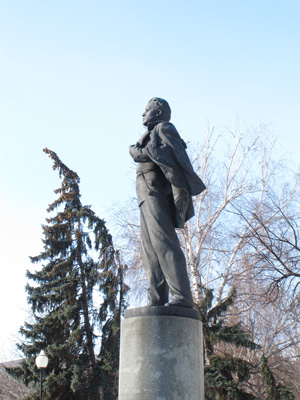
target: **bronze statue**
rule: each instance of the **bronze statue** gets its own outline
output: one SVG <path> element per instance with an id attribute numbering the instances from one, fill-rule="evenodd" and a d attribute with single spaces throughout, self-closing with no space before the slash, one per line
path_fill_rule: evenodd
<path id="1" fill-rule="evenodd" d="M 167 305 L 171 306 L 194 307 L 186 265 L 186 261 L 179 242 L 175 228 L 184 228 L 184 223 L 194 215 L 193 205 L 191 196 L 199 194 L 205 189 L 205 185 L 194 171 L 186 151 L 186 145 L 172 123 L 170 123 L 171 111 L 170 107 L 166 100 L 157 97 L 150 100 L 143 115 L 143 125 L 147 127 L 147 131 L 135 145 L 130 146 L 130 154 L 137 164 L 137 172 L 136 185 L 138 201 L 140 209 L 140 221 L 142 252 L 142 257 L 145 270 L 149 283 L 148 294 L 150 306 L 162 306 Z M 173 299 L 168 303 L 169 290 Z"/>

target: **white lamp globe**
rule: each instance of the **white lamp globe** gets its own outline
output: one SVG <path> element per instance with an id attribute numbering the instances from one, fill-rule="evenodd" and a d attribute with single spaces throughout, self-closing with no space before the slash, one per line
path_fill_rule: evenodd
<path id="1" fill-rule="evenodd" d="M 40 353 L 36 358 L 36 365 L 38 369 L 46 368 L 48 364 L 48 358 L 43 350 L 42 349 Z"/>

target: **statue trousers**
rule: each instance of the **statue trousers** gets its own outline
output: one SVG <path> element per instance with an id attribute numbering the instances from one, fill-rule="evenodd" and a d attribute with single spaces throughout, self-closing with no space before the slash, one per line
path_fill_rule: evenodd
<path id="1" fill-rule="evenodd" d="M 149 196 L 140 206 L 140 218 L 142 257 L 145 270 L 149 282 L 148 295 L 150 305 L 157 306 L 162 306 L 168 302 L 168 294 L 170 289 L 172 297 L 171 305 L 193 307 L 193 302 L 187 270 L 185 257 L 181 249 L 178 237 L 172 221 L 172 209 L 170 196 L 163 197 L 164 196 Z"/>

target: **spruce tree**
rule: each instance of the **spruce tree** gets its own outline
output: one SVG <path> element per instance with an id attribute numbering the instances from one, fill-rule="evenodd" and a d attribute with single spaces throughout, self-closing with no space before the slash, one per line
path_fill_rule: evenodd
<path id="1" fill-rule="evenodd" d="M 118 252 L 115 253 L 115 263 L 114 268 L 103 268 L 102 275 L 101 289 L 104 295 L 104 300 L 100 308 L 99 318 L 102 334 L 102 343 L 99 358 L 99 362 L 98 366 L 102 390 L 102 400 L 116 400 L 118 397 L 118 382 L 120 342 L 120 332 L 121 318 L 127 305 L 126 302 L 126 294 L 129 288 L 124 282 L 124 272 L 126 268 L 122 265 Z"/>
<path id="2" fill-rule="evenodd" d="M 54 192 L 59 196 L 48 208 L 47 212 L 55 212 L 54 216 L 46 219 L 47 224 L 43 225 L 44 249 L 39 255 L 31 258 L 32 263 L 41 264 L 41 269 L 34 272 L 27 271 L 27 277 L 34 284 L 27 284 L 28 301 L 32 310 L 32 322 L 26 322 L 20 331 L 25 339 L 19 346 L 25 357 L 19 368 L 10 371 L 27 383 L 39 381 L 39 374 L 34 364 L 35 358 L 41 350 L 45 351 L 49 359 L 49 363 L 43 386 L 44 399 L 69 400 L 97 400 L 103 397 L 101 378 L 103 366 L 97 358 L 95 352 L 95 342 L 97 327 L 104 328 L 110 317 L 117 325 L 125 306 L 124 298 L 126 290 L 121 272 L 122 267 L 120 262 L 117 270 L 112 238 L 102 219 L 98 218 L 89 206 L 83 206 L 80 201 L 79 176 L 64 164 L 53 151 L 43 149 L 53 161 L 53 169 L 58 171 L 62 180 L 61 187 Z M 103 301 L 101 309 L 110 309 L 99 319 L 99 310 L 95 309 L 93 301 L 94 290 L 100 287 L 100 296 Z M 107 334 L 104 329 L 101 352 L 104 352 Z M 113 337 L 114 347 L 119 347 L 119 335 Z M 116 375 L 117 359 L 109 372 Z M 38 399 L 37 392 L 28 399 Z M 116 300 L 117 295 L 121 297 L 120 304 Z"/>
<path id="3" fill-rule="evenodd" d="M 224 351 L 221 352 L 217 350 L 220 344 L 231 344 L 236 346 L 254 350 L 259 347 L 250 339 L 248 334 L 242 330 L 241 324 L 226 325 L 224 320 L 226 313 L 233 303 L 236 295 L 235 290 L 231 291 L 228 297 L 219 304 L 213 307 L 213 290 L 208 290 L 200 306 L 198 306 L 203 326 L 204 345 L 205 353 L 205 396 L 206 400 L 255 400 L 255 397 L 245 391 L 242 384 L 247 381 L 250 377 L 252 365 L 244 359 L 232 356 L 232 353 Z"/>
<path id="4" fill-rule="evenodd" d="M 266 387 L 267 396 L 266 400 L 294 400 L 295 396 L 289 388 L 281 384 L 277 384 L 273 374 L 272 373 L 268 363 L 268 360 L 264 354 L 263 354 L 261 358 L 261 373 L 262 379 Z"/>

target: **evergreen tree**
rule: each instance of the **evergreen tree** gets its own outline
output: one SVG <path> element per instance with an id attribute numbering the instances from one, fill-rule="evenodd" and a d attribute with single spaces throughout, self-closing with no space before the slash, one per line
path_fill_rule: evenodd
<path id="1" fill-rule="evenodd" d="M 255 350 L 258 347 L 243 330 L 240 323 L 229 326 L 225 325 L 224 317 L 228 309 L 232 306 L 236 294 L 234 289 L 226 299 L 219 304 L 213 307 L 213 291 L 209 289 L 206 293 L 204 300 L 198 308 L 200 312 L 203 328 L 205 356 L 205 396 L 206 400 L 253 400 L 256 398 L 244 390 L 242 386 L 243 382 L 249 380 L 252 366 L 249 362 L 241 358 L 234 357 L 231 352 L 222 351 L 218 351 L 218 347 L 221 343 L 225 344 L 229 344 Z"/>
<path id="2" fill-rule="evenodd" d="M 267 399 L 265 400 L 294 400 L 295 398 L 294 394 L 293 394 L 289 388 L 280 384 L 276 384 L 276 381 L 271 371 L 268 363 L 268 359 L 266 358 L 264 354 L 263 354 L 261 358 L 261 374 L 263 381 L 266 386 L 267 395 Z"/>
<path id="3" fill-rule="evenodd" d="M 56 215 L 47 219 L 47 224 L 43 226 L 44 244 L 44 251 L 36 257 L 31 257 L 31 262 L 43 264 L 41 270 L 33 272 L 27 271 L 27 276 L 34 284 L 27 284 L 28 302 L 31 306 L 33 322 L 26 322 L 20 331 L 26 340 L 18 346 L 26 357 L 20 367 L 10 371 L 26 383 L 39 381 L 39 374 L 34 364 L 35 358 L 42 349 L 46 352 L 49 358 L 49 363 L 43 387 L 44 399 L 81 400 L 102 399 L 101 378 L 103 365 L 97 359 L 95 353 L 95 342 L 99 313 L 93 306 L 93 293 L 96 287 L 100 287 L 100 295 L 103 300 L 101 310 L 109 308 L 110 314 L 100 312 L 100 325 L 104 330 L 101 352 L 110 352 L 107 348 L 105 326 L 111 318 L 117 325 L 125 306 L 125 288 L 121 271 L 121 263 L 116 270 L 115 253 L 111 237 L 102 219 L 98 218 L 89 206 L 83 206 L 80 201 L 79 176 L 64 164 L 53 151 L 43 149 L 53 161 L 53 169 L 58 171 L 62 181 L 61 188 L 54 191 L 59 196 L 48 208 L 48 212 L 56 211 Z M 116 333 L 112 340 L 117 349 L 119 345 L 119 337 Z M 118 365 L 118 356 L 110 370 L 113 375 Z M 37 399 L 39 394 L 35 394 L 27 399 Z M 115 299 L 120 293 L 120 305 Z"/>
<path id="4" fill-rule="evenodd" d="M 98 366 L 100 373 L 100 378 L 102 389 L 102 400 L 114 400 L 118 398 L 118 381 L 119 363 L 120 341 L 120 330 L 121 318 L 126 307 L 125 297 L 129 288 L 124 284 L 124 272 L 126 268 L 121 264 L 118 252 L 116 252 L 115 257 L 116 262 L 113 268 L 103 268 L 101 288 L 105 298 L 101 306 L 99 314 L 99 320 L 101 325 L 102 337 L 102 342 Z"/>

